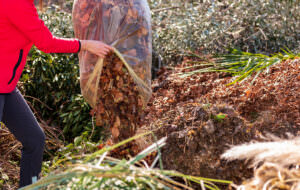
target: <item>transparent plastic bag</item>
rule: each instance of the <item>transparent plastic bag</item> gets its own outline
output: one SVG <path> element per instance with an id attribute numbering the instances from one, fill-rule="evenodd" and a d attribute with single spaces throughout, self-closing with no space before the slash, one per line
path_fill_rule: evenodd
<path id="1" fill-rule="evenodd" d="M 75 0 L 73 10 L 73 21 L 75 36 L 80 39 L 95 40 L 99 40 L 114 47 L 115 52 L 125 65 L 133 79 L 143 100 L 144 107 L 151 96 L 151 74 L 152 52 L 151 25 L 151 16 L 149 7 L 146 0 Z M 80 79 L 81 91 L 86 101 L 94 108 L 100 95 L 98 89 L 99 82 L 103 66 L 103 60 L 92 54 L 86 51 L 79 53 L 80 67 Z"/>

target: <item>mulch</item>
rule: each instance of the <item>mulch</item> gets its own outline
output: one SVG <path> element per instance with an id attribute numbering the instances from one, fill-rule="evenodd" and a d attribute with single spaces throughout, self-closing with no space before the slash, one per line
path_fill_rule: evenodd
<path id="1" fill-rule="evenodd" d="M 234 78 L 227 73 L 206 73 L 196 74 L 183 79 L 180 74 L 187 65 L 187 61 L 173 68 L 162 68 L 157 79 L 152 83 L 153 95 L 146 112 L 146 124 L 142 128 L 146 130 L 154 130 L 158 137 L 168 136 L 167 144 L 163 150 L 163 161 L 165 169 L 174 169 L 187 174 L 222 179 L 232 180 L 237 184 L 252 176 L 253 172 L 246 163 L 240 161 L 228 162 L 220 159 L 220 155 L 231 145 L 241 144 L 253 140 L 261 140 L 261 134 L 272 133 L 278 136 L 284 136 L 287 132 L 297 135 L 300 131 L 300 59 L 296 60 L 288 60 L 276 65 L 271 66 L 268 71 L 259 75 L 253 82 L 253 76 L 241 83 L 229 86 L 228 85 Z"/>

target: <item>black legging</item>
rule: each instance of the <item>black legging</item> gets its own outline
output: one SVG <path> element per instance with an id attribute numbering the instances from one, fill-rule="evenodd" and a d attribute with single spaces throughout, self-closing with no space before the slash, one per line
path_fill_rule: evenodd
<path id="1" fill-rule="evenodd" d="M 17 140 L 21 142 L 23 146 L 22 150 L 22 154 L 20 166 L 20 187 L 28 185 L 32 183 L 32 177 L 38 177 L 41 170 L 43 153 L 44 149 L 45 139 L 45 135 L 43 131 L 40 127 L 37 121 L 28 105 L 20 93 L 18 89 L 15 89 L 12 93 L 8 94 L 0 94 L 0 120 L 7 126 L 11 133 L 15 136 Z"/>

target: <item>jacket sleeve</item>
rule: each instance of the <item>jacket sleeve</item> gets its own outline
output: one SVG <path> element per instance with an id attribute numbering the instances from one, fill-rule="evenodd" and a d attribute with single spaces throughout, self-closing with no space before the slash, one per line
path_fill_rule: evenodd
<path id="1" fill-rule="evenodd" d="M 80 51 L 81 46 L 79 40 L 74 39 L 70 39 L 58 38 L 52 35 L 52 34 L 39 17 L 33 1 L 29 0 L 5 0 L 6 8 L 5 7 L 7 17 L 11 23 L 31 41 L 37 48 L 46 53 L 76 53 Z"/>

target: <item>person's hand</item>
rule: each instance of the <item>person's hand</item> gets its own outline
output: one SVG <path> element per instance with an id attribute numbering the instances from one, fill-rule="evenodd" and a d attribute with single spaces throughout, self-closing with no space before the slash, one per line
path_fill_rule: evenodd
<path id="1" fill-rule="evenodd" d="M 105 58 L 105 57 L 112 49 L 112 47 L 100 41 L 92 40 L 81 40 L 81 50 L 85 50 L 90 52 L 100 57 L 101 58 Z"/>

